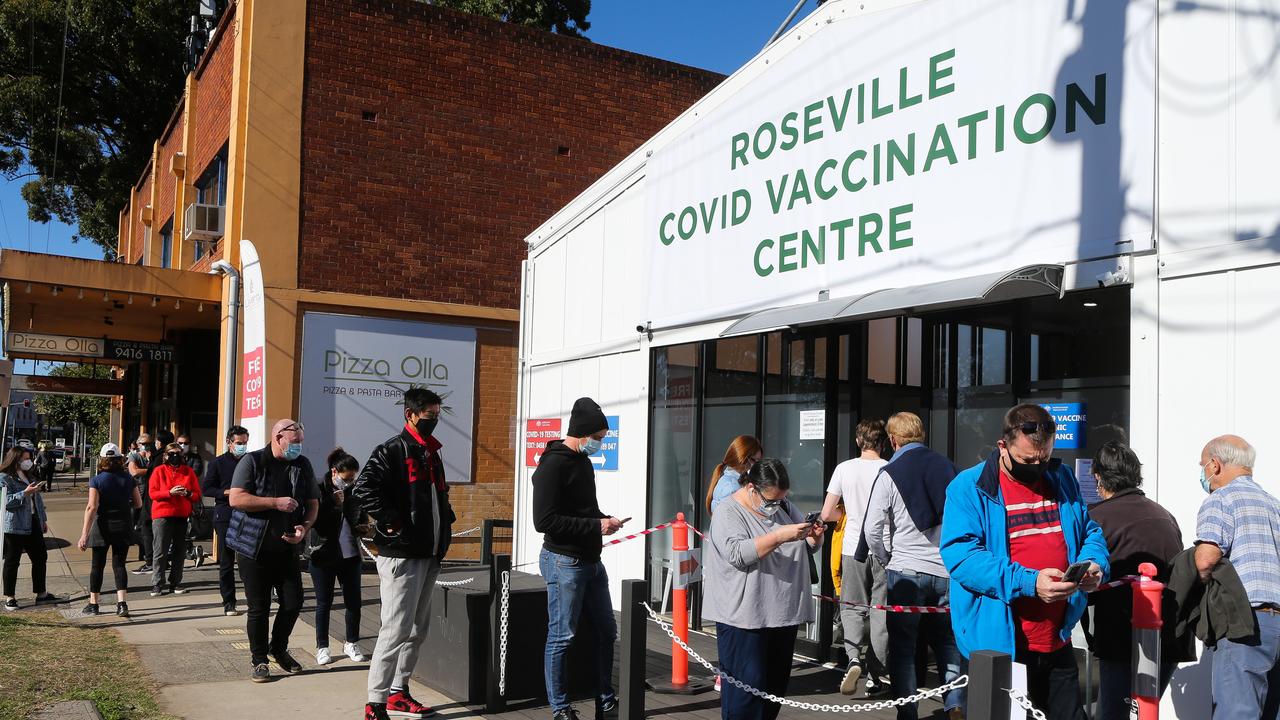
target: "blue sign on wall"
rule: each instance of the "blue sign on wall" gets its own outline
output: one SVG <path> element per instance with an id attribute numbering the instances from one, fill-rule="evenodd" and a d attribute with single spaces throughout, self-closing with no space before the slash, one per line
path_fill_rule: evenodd
<path id="1" fill-rule="evenodd" d="M 608 423 L 608 431 L 602 443 L 601 450 L 589 457 L 596 471 L 617 471 L 619 467 L 619 416 L 606 416 Z"/>
<path id="2" fill-rule="evenodd" d="M 1052 416 L 1057 426 L 1055 438 L 1055 449 L 1083 449 L 1086 445 L 1085 435 L 1087 423 L 1086 403 L 1053 403 L 1042 405 Z"/>

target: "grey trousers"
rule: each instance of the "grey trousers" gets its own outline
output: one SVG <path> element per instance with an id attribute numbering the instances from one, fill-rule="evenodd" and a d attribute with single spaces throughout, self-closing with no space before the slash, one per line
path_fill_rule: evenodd
<path id="1" fill-rule="evenodd" d="M 438 559 L 400 558 L 378 557 L 376 561 L 380 582 L 381 626 L 369 666 L 368 685 L 368 703 L 386 703 L 392 687 L 407 689 L 410 676 L 416 664 L 422 644 L 426 639 L 429 623 L 432 590 L 440 570 Z"/>
<path id="2" fill-rule="evenodd" d="M 883 677 L 887 671 L 888 635 L 886 613 L 878 610 L 874 611 L 841 604 L 840 609 L 846 652 L 851 662 L 860 661 L 867 672 Z M 866 562 L 858 562 L 853 556 L 843 555 L 841 562 L 842 587 L 840 592 L 842 601 L 865 604 L 885 604 L 887 593 L 885 570 L 874 556 L 869 556 Z"/>

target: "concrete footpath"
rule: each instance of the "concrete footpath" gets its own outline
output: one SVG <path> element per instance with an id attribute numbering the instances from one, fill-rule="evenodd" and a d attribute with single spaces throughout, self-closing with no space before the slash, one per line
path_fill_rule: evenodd
<path id="1" fill-rule="evenodd" d="M 217 587 L 217 566 L 197 568 L 188 560 L 183 584 L 190 593 L 150 598 L 151 577 L 131 574 L 139 567 L 136 548 L 131 549 L 129 606 L 133 615 L 128 621 L 115 616 L 114 584 L 109 564 L 104 579 L 100 617 L 86 617 L 79 614 L 86 604 L 90 554 L 74 547 L 82 526 L 86 498 L 83 482 L 78 490 L 61 490 L 45 495 L 50 527 L 48 574 L 48 590 L 66 599 L 55 608 L 74 622 L 114 628 L 138 652 L 144 664 L 160 686 L 160 701 L 165 711 L 190 720 L 224 720 L 243 717 L 302 718 L 309 720 L 354 720 L 362 717 L 366 695 L 367 663 L 353 663 L 342 654 L 343 617 L 340 602 L 331 615 L 333 664 L 322 667 L 315 665 L 314 630 L 309 623 L 315 612 L 309 577 L 304 573 L 306 596 L 303 615 L 293 633 L 289 650 L 305 669 L 298 675 L 286 676 L 272 663 L 273 682 L 259 684 L 249 681 L 250 662 L 244 616 L 224 616 Z M 438 710 L 442 718 L 483 717 L 416 682 L 411 689 L 416 698 Z M 23 559 L 17 595 L 24 611 L 33 605 L 28 563 Z M 363 637 L 360 645 L 370 655 L 376 638 Z M 240 609 L 244 610 L 243 593 L 237 592 Z"/>

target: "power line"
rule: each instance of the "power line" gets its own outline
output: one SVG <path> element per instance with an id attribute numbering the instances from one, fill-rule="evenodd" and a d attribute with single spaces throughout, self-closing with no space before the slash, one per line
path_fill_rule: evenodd
<path id="1" fill-rule="evenodd" d="M 62 43 L 58 97 L 55 125 L 55 139 L 52 166 L 52 173 L 49 185 L 51 191 L 56 190 L 57 167 L 60 136 L 60 125 L 63 100 L 63 94 L 65 75 L 65 65 L 69 26 L 69 18 L 71 10 L 71 0 L 66 0 L 64 16 L 64 29 Z M 52 217 L 47 226 L 45 249 L 46 254 L 49 249 L 52 227 Z"/>

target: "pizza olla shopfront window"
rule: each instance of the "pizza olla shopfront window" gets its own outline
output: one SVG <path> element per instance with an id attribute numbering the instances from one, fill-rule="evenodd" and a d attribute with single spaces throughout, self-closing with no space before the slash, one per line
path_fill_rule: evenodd
<path id="1" fill-rule="evenodd" d="M 853 430 L 864 417 L 884 419 L 901 410 L 917 413 L 926 424 L 927 444 L 964 468 L 985 459 L 993 450 L 1005 409 L 1020 402 L 1046 403 L 1075 430 L 1071 440 L 1060 440 L 1054 455 L 1085 473 L 1084 489 L 1093 492 L 1087 469 L 1080 464 L 1108 440 L 1127 440 L 1129 420 L 1129 287 L 1083 291 L 850 322 L 832 322 L 651 349 L 650 444 L 648 490 L 649 526 L 669 520 L 681 511 L 695 528 L 710 529 L 705 500 L 711 475 L 733 438 L 744 433 L 760 438 L 766 456 L 784 460 L 792 481 L 790 500 L 803 511 L 820 510 L 827 482 L 838 463 L 854 456 Z M 670 603 L 670 535 L 660 532 L 648 537 L 647 570 L 654 602 Z M 824 661 L 833 656 L 833 607 L 815 600 L 819 621 L 801 631 L 800 651 Z M 831 594 L 830 543 L 819 557 L 820 579 L 812 592 Z M 701 619 L 700 586 L 694 586 L 692 615 L 696 627 Z"/>

